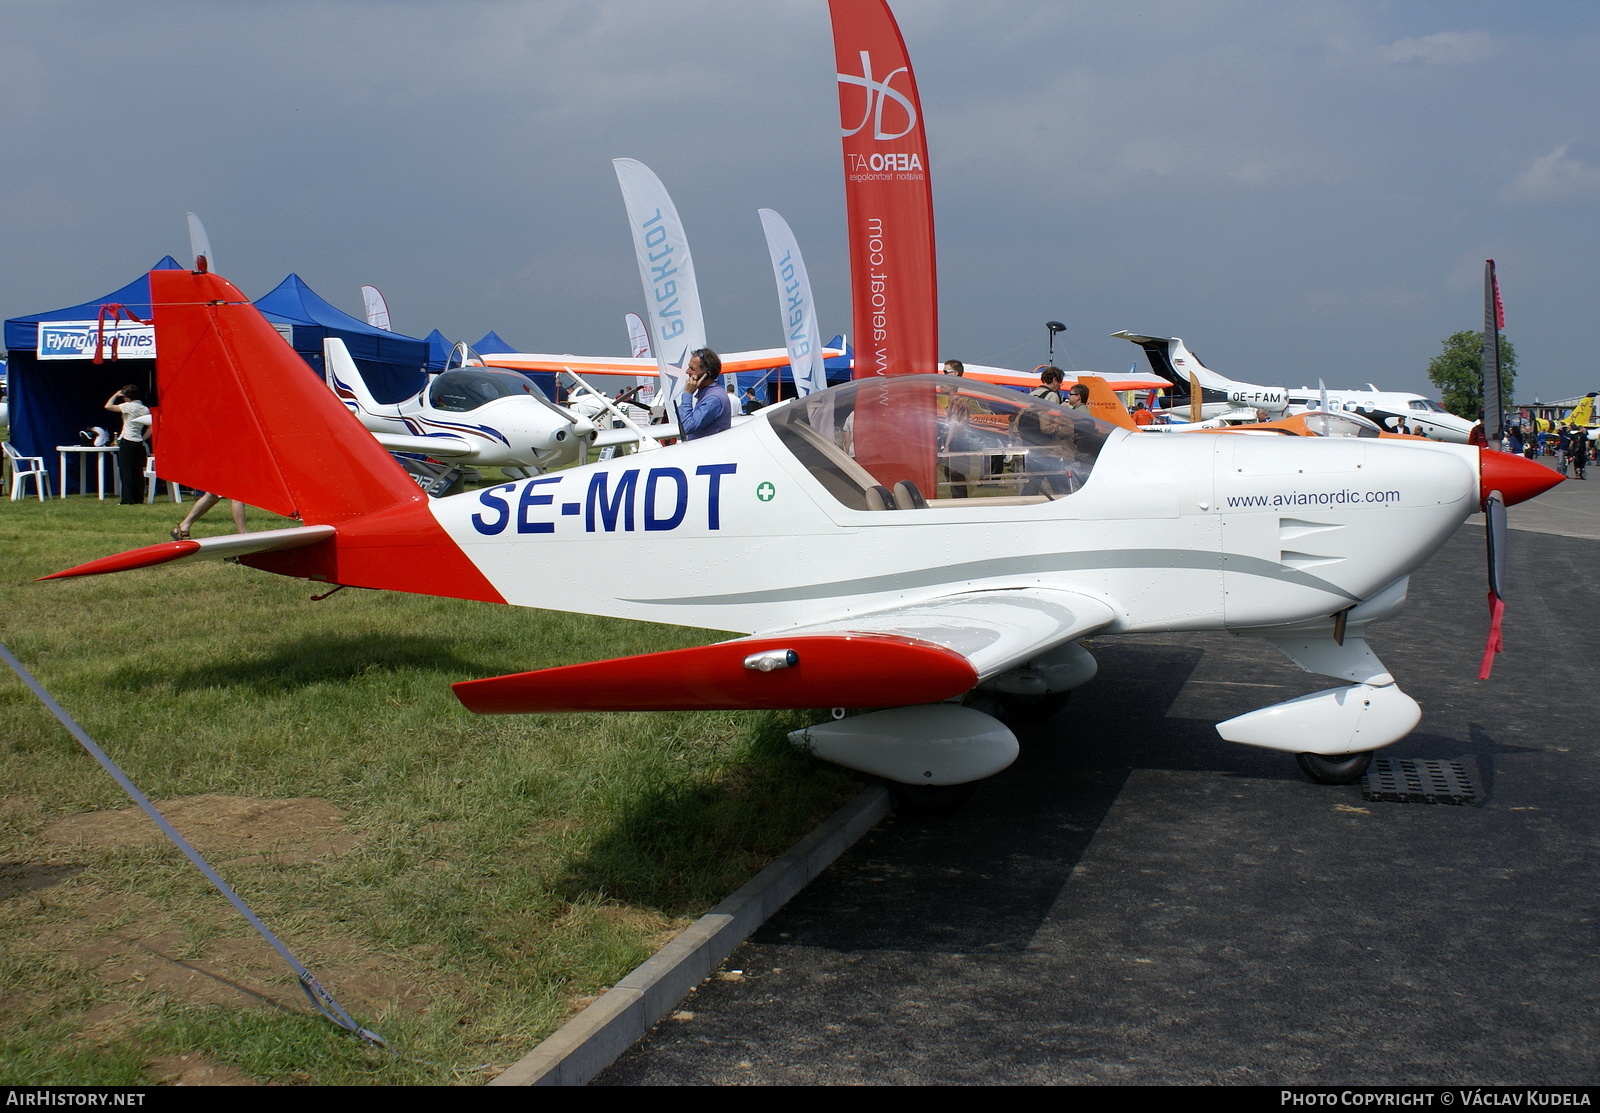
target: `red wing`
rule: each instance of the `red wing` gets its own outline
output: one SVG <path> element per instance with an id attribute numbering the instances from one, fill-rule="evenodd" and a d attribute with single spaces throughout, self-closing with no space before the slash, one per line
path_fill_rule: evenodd
<path id="1" fill-rule="evenodd" d="M 711 710 L 843 707 L 887 707 L 936 702 L 961 694 L 977 684 L 977 673 L 962 654 L 927 642 L 897 636 L 854 633 L 742 639 L 699 647 L 548 669 L 454 684 L 453 689 L 465 707 L 479 714 L 613 710 Z M 758 667 L 762 659 L 785 662 L 767 672 Z M 794 664 L 786 664 L 791 650 Z"/>

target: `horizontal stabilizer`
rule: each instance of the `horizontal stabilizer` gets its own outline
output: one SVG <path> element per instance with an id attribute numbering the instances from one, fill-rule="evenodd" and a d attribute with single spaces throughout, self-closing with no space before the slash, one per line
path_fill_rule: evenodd
<path id="1" fill-rule="evenodd" d="M 299 548 L 333 538 L 336 528 L 327 524 L 192 540 L 170 541 L 102 558 L 39 578 L 43 580 L 104 574 L 157 566 L 178 561 L 224 560 L 253 554 Z"/>
<path id="2" fill-rule="evenodd" d="M 700 647 L 547 669 L 455 684 L 454 692 L 466 708 L 478 714 L 598 711 L 780 709 L 831 707 L 890 707 L 936 702 L 965 693 L 977 683 L 977 672 L 960 653 L 916 639 L 868 634 L 748 638 Z"/>

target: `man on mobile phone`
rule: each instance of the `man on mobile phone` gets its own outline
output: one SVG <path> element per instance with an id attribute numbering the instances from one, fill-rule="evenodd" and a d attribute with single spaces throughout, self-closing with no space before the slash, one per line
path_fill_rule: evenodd
<path id="1" fill-rule="evenodd" d="M 679 427 L 686 441 L 697 440 L 731 428 L 732 409 L 727 393 L 720 381 L 721 368 L 720 357 L 707 347 L 692 352 L 685 389 L 678 402 Z"/>

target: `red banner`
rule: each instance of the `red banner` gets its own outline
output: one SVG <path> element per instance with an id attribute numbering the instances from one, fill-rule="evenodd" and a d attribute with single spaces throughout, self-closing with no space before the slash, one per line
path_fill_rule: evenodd
<path id="1" fill-rule="evenodd" d="M 933 216 L 926 141 L 916 83 L 901 35 L 885 0 L 830 0 L 840 107 L 852 288 L 855 377 L 934 373 L 938 368 L 938 321 Z"/>
<path id="2" fill-rule="evenodd" d="M 916 83 L 904 42 L 885 0 L 829 0 L 834 40 L 840 111 L 853 306 L 854 378 L 932 373 L 938 370 L 938 307 L 932 202 L 926 141 Z M 858 405 L 854 431 L 855 458 L 887 487 L 906 479 L 932 498 L 935 492 L 934 391 L 909 406 Z"/>

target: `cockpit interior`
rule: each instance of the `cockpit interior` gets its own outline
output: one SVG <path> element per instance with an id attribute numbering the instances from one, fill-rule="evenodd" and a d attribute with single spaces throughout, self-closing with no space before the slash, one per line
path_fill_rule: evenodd
<path id="1" fill-rule="evenodd" d="M 781 442 L 837 501 L 855 510 L 916 510 L 921 508 L 1040 503 L 1071 495 L 1085 484 L 1112 426 L 1081 412 L 1005 388 L 945 374 L 862 379 L 810 395 L 772 411 L 769 419 Z"/>

